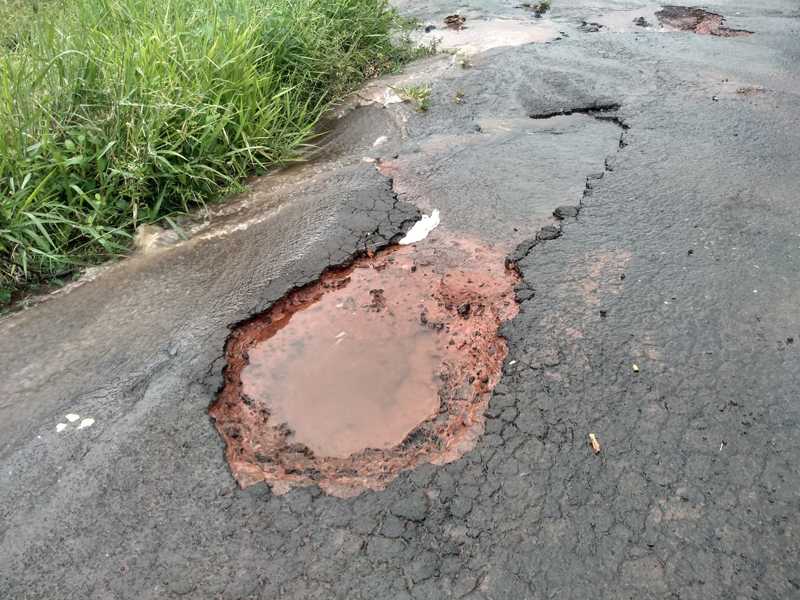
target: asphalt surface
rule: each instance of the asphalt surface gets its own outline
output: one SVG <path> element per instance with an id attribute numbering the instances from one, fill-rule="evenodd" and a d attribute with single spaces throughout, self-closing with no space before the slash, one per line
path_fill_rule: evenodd
<path id="1" fill-rule="evenodd" d="M 552 21 L 565 34 L 550 43 L 488 49 L 462 69 L 447 54 L 424 61 L 398 80 L 429 83 L 432 109 L 419 114 L 406 104 L 360 107 L 341 120 L 313 166 L 255 183 L 254 193 L 214 215 L 190 240 L 131 257 L 75 288 L 0 322 L 0 598 L 442 599 L 800 598 L 800 252 L 800 41 L 800 12 L 792 1 L 726 2 L 712 5 L 751 37 L 718 38 L 687 33 L 579 31 L 580 22 L 636 3 L 555 3 Z M 406 471 L 385 490 L 339 500 L 309 486 L 277 497 L 263 484 L 240 491 L 229 473 L 219 438 L 206 413 L 222 381 L 223 345 L 231 326 L 270 306 L 292 288 L 314 280 L 325 268 L 394 241 L 418 217 L 417 209 L 441 208 L 442 226 L 509 247 L 521 273 L 520 314 L 503 328 L 511 350 L 488 409 L 486 431 L 475 449 L 456 462 Z M 560 223 L 559 238 L 535 241 L 555 207 L 580 206 L 579 214 Z M 454 4 L 416 2 L 402 10 L 431 21 L 458 10 Z M 516 9 L 490 3 L 463 13 L 532 18 Z M 593 432 L 603 448 L 596 456 L 587 442 Z M 382 176 L 364 157 L 381 159 Z"/>

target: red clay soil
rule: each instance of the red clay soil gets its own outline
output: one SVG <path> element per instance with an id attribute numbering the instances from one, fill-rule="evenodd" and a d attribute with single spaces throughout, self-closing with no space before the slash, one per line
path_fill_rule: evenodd
<path id="1" fill-rule="evenodd" d="M 317 282 L 294 291 L 265 312 L 236 328 L 228 339 L 224 387 L 209 412 L 226 444 L 226 456 L 233 473 L 242 488 L 265 480 L 276 493 L 284 493 L 294 486 L 316 484 L 329 494 L 350 497 L 366 489 L 382 489 L 402 471 L 424 463 L 442 464 L 456 459 L 472 448 L 483 431 L 484 415 L 490 392 L 499 379 L 508 348 L 498 333 L 500 325 L 518 312 L 513 290 L 519 276 L 504 267 L 505 252 L 475 241 L 450 238 L 440 233 L 416 246 L 396 247 L 356 261 L 352 266 L 327 272 Z"/>
<path id="2" fill-rule="evenodd" d="M 751 31 L 733 29 L 723 26 L 725 20 L 722 15 L 694 7 L 672 6 L 665 6 L 655 13 L 659 21 L 663 26 L 682 31 L 688 31 L 703 35 L 709 35 L 723 37 L 734 37 L 752 35 Z"/>

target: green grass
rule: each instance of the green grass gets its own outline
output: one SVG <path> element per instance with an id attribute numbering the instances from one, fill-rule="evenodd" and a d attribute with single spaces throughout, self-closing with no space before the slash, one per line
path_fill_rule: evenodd
<path id="1" fill-rule="evenodd" d="M 222 197 L 248 176 L 297 158 L 325 109 L 360 82 L 413 56 L 419 51 L 397 41 L 400 21 L 385 0 L 65 0 L 52 0 L 35 10 L 30 2 L 0 0 L 0 17 L 5 17 L 0 47 L 0 303 L 8 299 L 10 290 L 70 273 L 77 268 L 125 252 L 137 224 L 158 221 Z"/>
<path id="2" fill-rule="evenodd" d="M 535 13 L 535 16 L 540 17 L 545 13 L 551 9 L 551 0 L 544 0 L 539 2 L 531 3 L 523 3 L 522 6 L 531 10 Z"/>
<path id="3" fill-rule="evenodd" d="M 430 107 L 431 87 L 424 85 L 401 87 L 396 90 L 402 99 L 413 103 L 419 112 L 426 112 Z"/>

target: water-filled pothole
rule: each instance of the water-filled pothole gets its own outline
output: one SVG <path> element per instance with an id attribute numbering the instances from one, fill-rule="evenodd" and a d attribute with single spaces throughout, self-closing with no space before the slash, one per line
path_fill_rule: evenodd
<path id="1" fill-rule="evenodd" d="M 296 485 L 316 484 L 329 493 L 345 497 L 367 489 L 381 489 L 401 471 L 425 462 L 442 463 L 454 460 L 473 447 L 483 428 L 483 415 L 491 388 L 498 382 L 507 349 L 497 330 L 517 312 L 513 289 L 518 276 L 504 267 L 505 252 L 470 239 L 455 239 L 439 232 L 419 245 L 390 248 L 371 257 L 363 257 L 347 268 L 326 272 L 318 282 L 292 292 L 266 312 L 239 326 L 229 337 L 224 387 L 209 412 L 226 443 L 226 455 L 235 477 L 242 487 L 265 480 L 278 494 Z"/>

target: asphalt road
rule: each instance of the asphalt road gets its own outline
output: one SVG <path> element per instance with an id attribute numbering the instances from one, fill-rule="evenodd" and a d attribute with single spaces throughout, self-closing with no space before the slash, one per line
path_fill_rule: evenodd
<path id="1" fill-rule="evenodd" d="M 0 598 L 15 599 L 361 599 L 781 599 L 800 598 L 800 118 L 800 13 L 794 1 L 721 2 L 710 7 L 753 36 L 729 38 L 653 31 L 583 31 L 580 24 L 637 3 L 555 3 L 551 24 L 563 33 L 551 42 L 494 48 L 472 55 L 464 69 L 449 54 L 422 61 L 395 82 L 431 85 L 431 109 L 421 114 L 406 104 L 366 105 L 342 117 L 313 166 L 254 183 L 254 192 L 219 212 L 188 241 L 129 258 L 90 281 L 0 322 Z M 486 430 L 475 449 L 456 462 L 404 472 L 385 490 L 339 500 L 309 486 L 277 497 L 263 484 L 240 491 L 225 464 L 222 444 L 206 413 L 222 382 L 223 348 L 229 328 L 357 253 L 395 241 L 417 217 L 416 209 L 441 208 L 443 227 L 510 248 L 521 274 L 519 315 L 504 327 L 510 354 L 490 403 Z M 559 223 L 561 237 L 533 243 L 555 207 L 580 206 L 579 215 Z M 440 2 L 416 2 L 402 9 L 434 23 L 458 8 Z M 462 10 L 470 22 L 485 16 L 533 17 L 519 9 L 491 4 Z M 591 431 L 603 447 L 596 456 L 587 442 Z"/>

